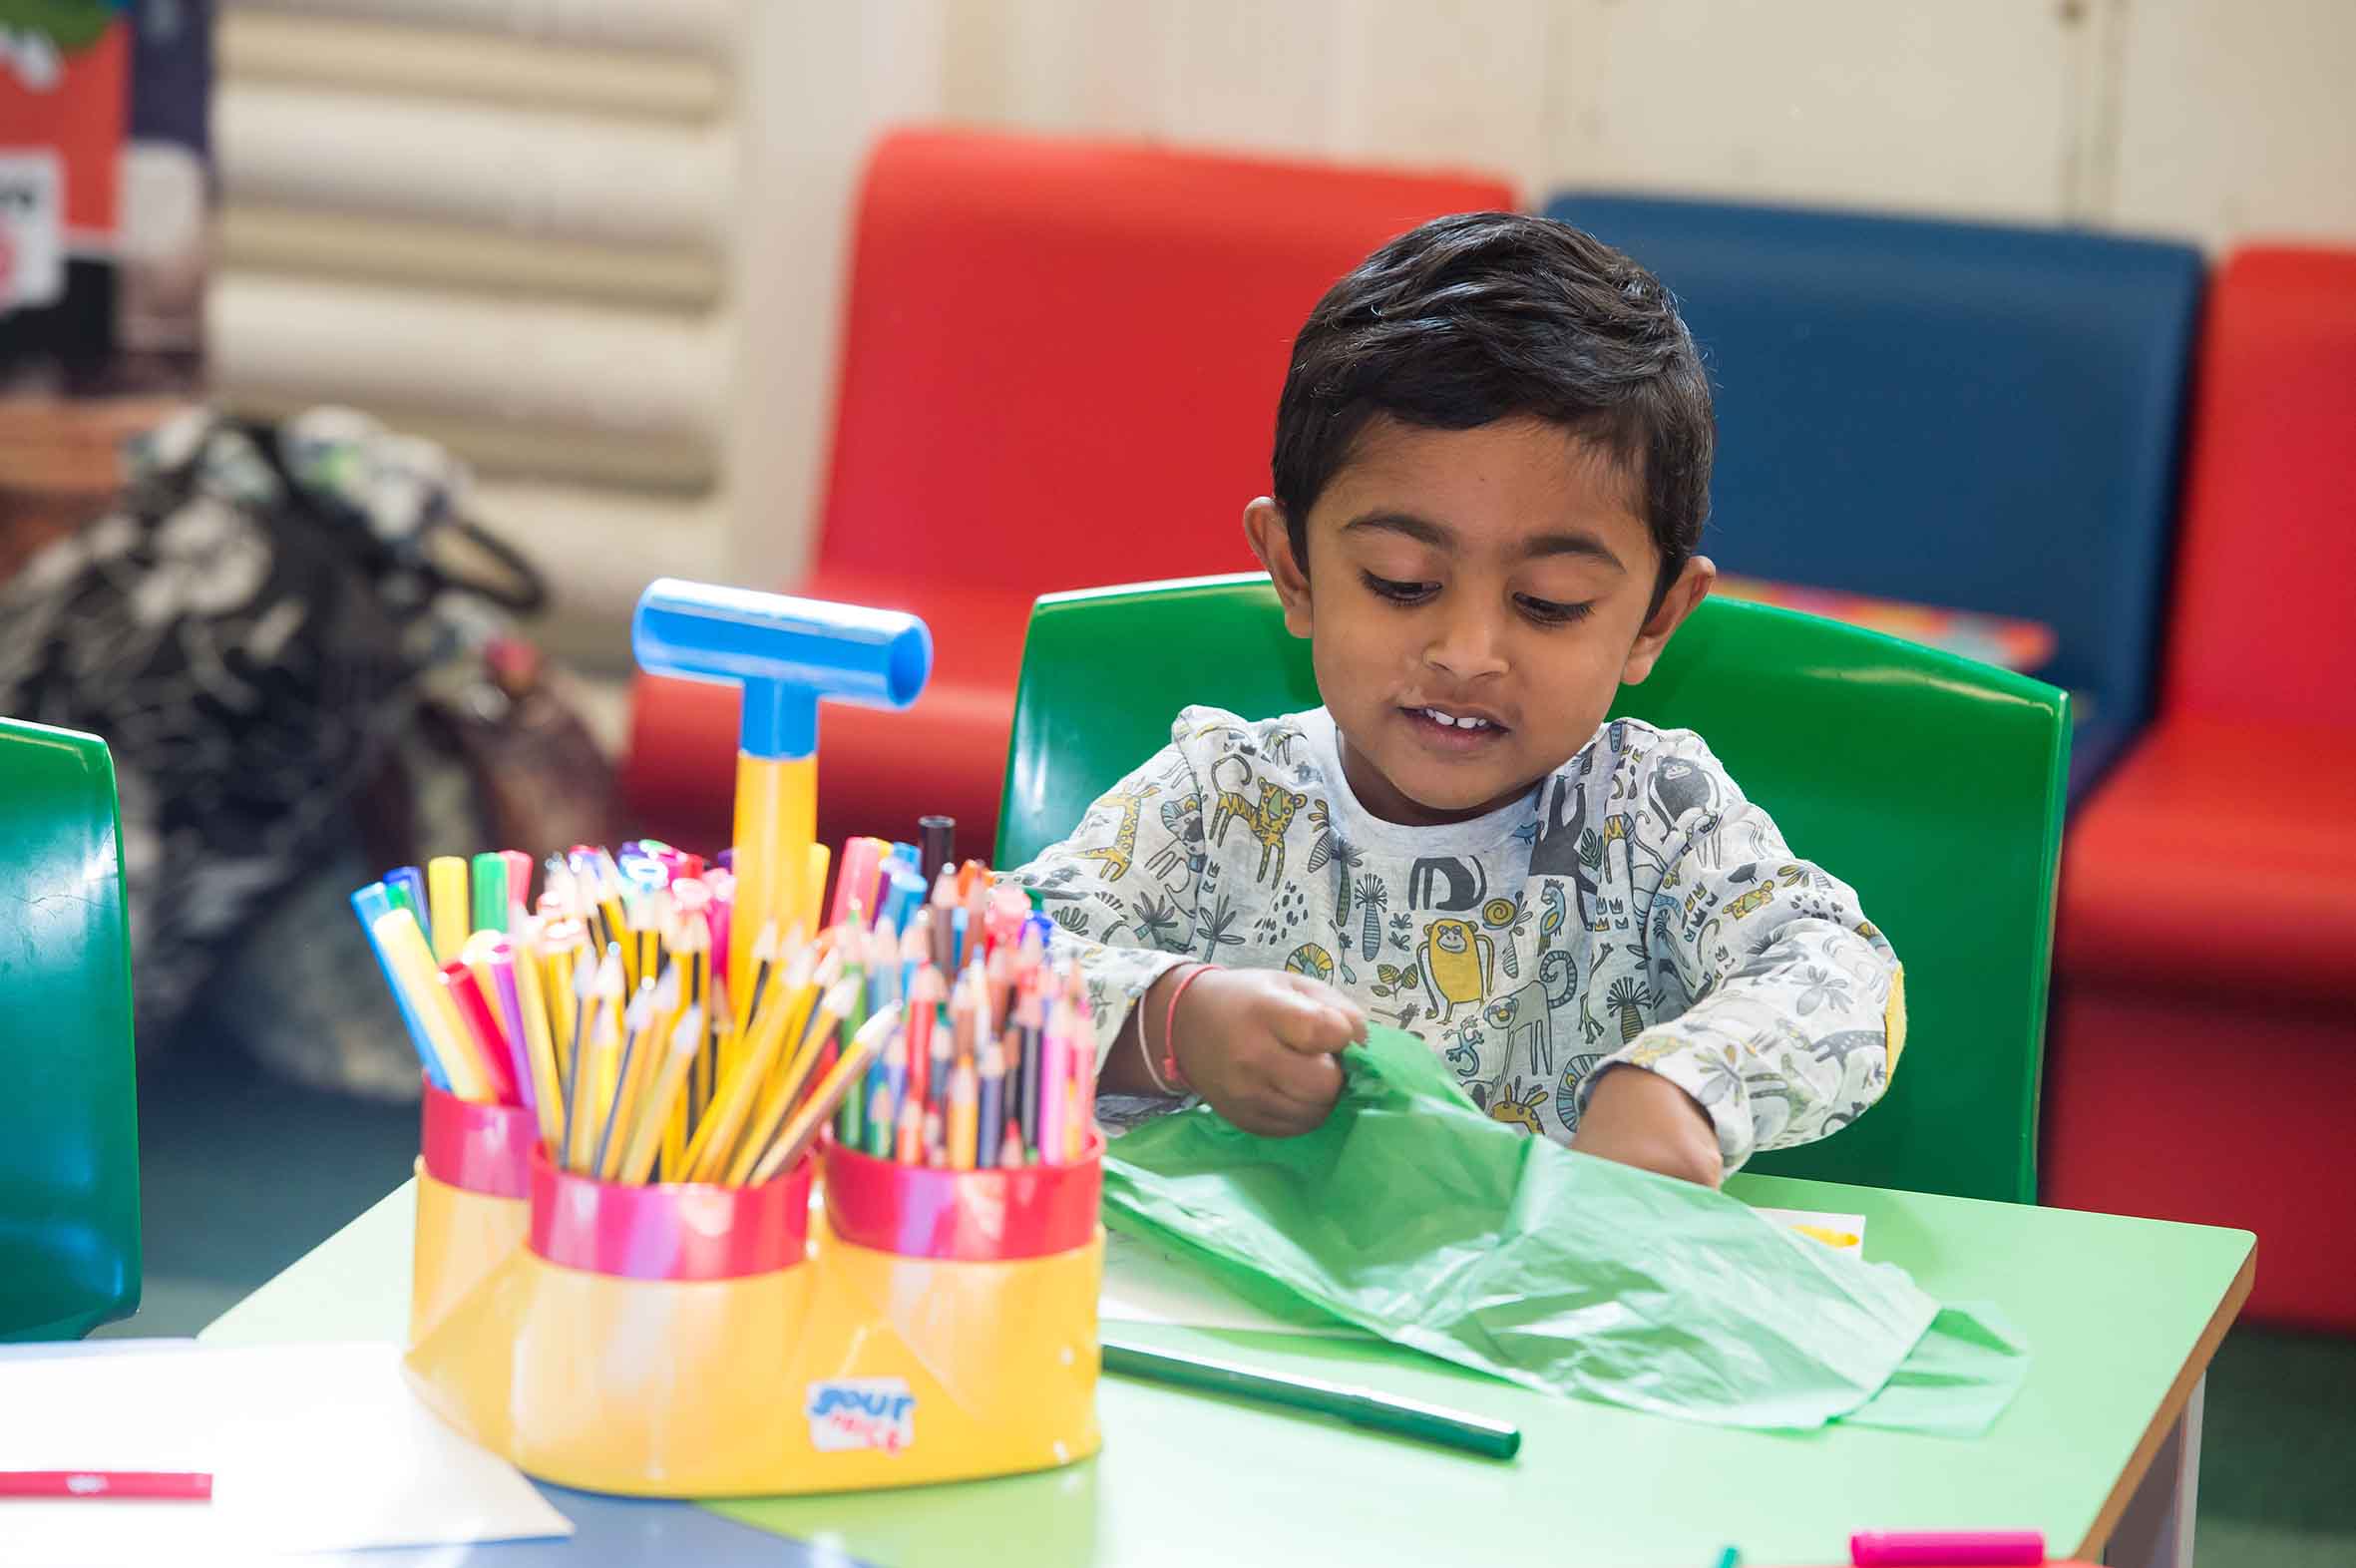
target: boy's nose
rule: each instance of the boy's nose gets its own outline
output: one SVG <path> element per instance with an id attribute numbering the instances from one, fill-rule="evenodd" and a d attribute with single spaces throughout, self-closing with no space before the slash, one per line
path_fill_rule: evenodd
<path id="1" fill-rule="evenodd" d="M 1502 636 L 1492 617 L 1479 614 L 1460 614 L 1447 620 L 1425 650 L 1426 663 L 1458 679 L 1467 680 L 1506 671 Z"/>

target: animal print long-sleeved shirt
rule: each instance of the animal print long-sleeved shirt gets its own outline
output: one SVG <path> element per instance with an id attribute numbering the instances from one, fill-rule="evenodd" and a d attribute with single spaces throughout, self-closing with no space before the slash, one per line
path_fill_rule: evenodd
<path id="1" fill-rule="evenodd" d="M 1136 999 L 1165 970 L 1188 960 L 1291 970 L 1330 980 L 1379 1018 L 1424 1038 L 1492 1116 L 1567 1142 L 1600 1069 L 1615 1062 L 1650 1068 L 1684 1087 L 1711 1115 L 1730 1171 L 1756 1150 L 1814 1140 L 1852 1121 L 1879 1096 L 1904 1039 L 1899 964 L 1846 885 L 1794 855 L 1695 733 L 1615 720 L 1519 802 L 1463 824 L 1414 828 L 1378 820 L 1359 807 L 1340 765 L 1332 719 L 1323 709 L 1257 723 L 1199 706 L 1180 714 L 1169 745 L 1098 800 L 1069 837 L 1006 878 L 1038 895 L 1057 928 L 1058 957 L 1077 954 L 1087 980 L 1100 1053 L 1109 1049 Z M 1108 1122 L 1168 1104 L 1107 1101 Z"/>

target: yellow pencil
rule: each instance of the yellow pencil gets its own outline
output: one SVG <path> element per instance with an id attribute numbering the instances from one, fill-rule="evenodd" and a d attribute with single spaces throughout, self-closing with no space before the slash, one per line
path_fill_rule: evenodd
<path id="1" fill-rule="evenodd" d="M 605 921 L 607 951 L 619 951 L 626 984 L 634 988 L 636 978 L 634 971 L 635 943 L 633 934 L 624 917 L 622 906 L 617 898 L 608 898 L 599 905 Z"/>
<path id="2" fill-rule="evenodd" d="M 623 1011 L 620 1048 L 614 1064 L 612 1093 L 605 1104 L 590 1156 L 590 1168 L 600 1181 L 613 1181 L 623 1148 L 632 1126 L 633 1092 L 638 1064 L 653 1051 L 652 1041 L 657 1025 L 653 993 L 656 982 L 651 979 L 641 981 Z"/>
<path id="3" fill-rule="evenodd" d="M 745 1007 L 734 1021 L 736 1030 L 723 1044 L 715 1069 L 718 1076 L 723 1077 L 733 1069 L 741 1053 L 744 1033 L 750 1029 L 766 996 L 778 956 L 779 932 L 773 920 L 762 928 L 751 948 L 752 973 L 749 989 L 742 992 Z"/>
<path id="4" fill-rule="evenodd" d="M 970 1170 L 975 1167 L 978 1151 L 978 1101 L 979 1085 L 976 1067 L 971 1057 L 960 1057 L 953 1067 L 948 1095 L 947 1138 L 949 1166 L 955 1170 Z"/>
<path id="5" fill-rule="evenodd" d="M 601 924 L 599 939 L 605 949 L 620 943 L 623 947 L 625 979 L 629 966 L 628 929 L 624 917 L 619 875 L 608 853 L 599 849 L 586 862 L 589 883 L 583 896 L 594 909 Z"/>
<path id="6" fill-rule="evenodd" d="M 470 1035 L 441 978 L 418 922 L 406 908 L 395 908 L 373 923 L 373 933 L 414 1012 L 426 1030 L 449 1083 L 450 1092 L 461 1100 L 489 1104 L 495 1097 Z"/>
<path id="7" fill-rule="evenodd" d="M 624 1047 L 617 1066 L 615 1091 L 594 1159 L 602 1180 L 615 1180 L 627 1140 L 634 1128 L 645 1085 L 658 1069 L 657 1057 L 674 1012 L 679 980 L 675 966 L 656 979 L 644 981 L 625 1018 Z"/>
<path id="8" fill-rule="evenodd" d="M 576 1007 L 575 971 L 577 956 L 585 947 L 580 923 L 572 916 L 543 922 L 536 945 L 541 969 L 541 988 L 546 1004 L 548 1022 L 556 1052 L 555 1062 L 560 1086 L 570 1080 Z"/>
<path id="9" fill-rule="evenodd" d="M 616 932 L 620 945 L 625 982 L 631 994 L 635 994 L 640 982 L 648 978 L 643 964 L 644 952 L 643 906 L 641 901 L 633 897 L 622 902 L 622 925 Z"/>
<path id="10" fill-rule="evenodd" d="M 619 1014 L 622 1006 L 620 959 L 611 948 L 593 972 L 584 969 L 588 990 L 580 1011 L 574 1071 L 567 1098 L 565 1169 L 585 1174 L 590 1170 L 594 1138 L 609 1100 L 611 1075 L 619 1047 Z"/>
<path id="11" fill-rule="evenodd" d="M 686 1005 L 708 1009 L 711 997 L 711 943 L 708 919 L 701 910 L 688 913 L 681 921 L 676 950 L 685 967 Z"/>
<path id="12" fill-rule="evenodd" d="M 641 975 L 657 975 L 663 960 L 663 953 L 671 918 L 670 901 L 667 893 L 656 891 L 644 899 L 640 917 L 640 945 Z"/>
<path id="13" fill-rule="evenodd" d="M 842 976 L 843 964 L 840 955 L 830 952 L 816 961 L 806 982 L 788 988 L 788 993 L 780 998 L 786 1006 L 782 1044 L 772 1062 L 756 1104 L 786 1075 L 802 1076 L 807 1067 L 797 1058 L 805 1052 L 814 1053 L 825 1041 L 807 1028 L 812 1011 Z"/>
<path id="14" fill-rule="evenodd" d="M 470 923 L 468 865 L 462 857 L 444 856 L 430 859 L 427 868 L 432 950 L 437 966 L 459 959 L 472 929 Z"/>
<path id="15" fill-rule="evenodd" d="M 617 1181 L 639 1185 L 647 1180 L 667 1124 L 672 1123 L 674 1110 L 683 1104 L 682 1089 L 705 1032 L 704 1011 L 692 1006 L 680 1013 L 667 1039 L 657 1071 L 643 1094 L 641 1108 L 616 1172 Z"/>
<path id="16" fill-rule="evenodd" d="M 691 1076 L 688 1100 L 691 1123 L 700 1123 L 710 1104 L 717 1079 L 720 1045 L 734 1029 L 729 989 L 725 980 L 715 975 L 711 981 L 710 1004 L 706 1011 L 706 1041 L 699 1051 Z"/>
<path id="17" fill-rule="evenodd" d="M 676 962 L 683 966 L 687 1006 L 696 1010 L 700 1018 L 711 1011 L 710 933 L 708 919 L 700 908 L 688 911 L 680 920 L 675 944 Z M 692 1093 L 683 1093 L 676 1098 L 661 1143 L 662 1171 L 666 1177 L 678 1169 L 683 1158 L 691 1108 Z M 703 1059 L 700 1047 L 691 1061 L 691 1067 Z"/>
<path id="18" fill-rule="evenodd" d="M 667 1181 L 673 1180 L 683 1164 L 689 1126 L 687 1097 L 683 1093 L 671 1101 L 668 1117 L 658 1142 L 660 1179 Z M 690 1068 L 694 1053 L 690 1053 Z"/>
<path id="19" fill-rule="evenodd" d="M 781 991 L 795 982 L 790 975 L 780 981 L 781 994 L 768 999 L 748 1034 L 735 1070 L 725 1073 L 713 1105 L 683 1154 L 687 1181 L 709 1181 L 717 1179 L 785 1038 L 792 1002 Z M 807 956 L 796 959 L 795 969 L 807 969 Z"/>
<path id="20" fill-rule="evenodd" d="M 797 1162 L 824 1122 L 834 1114 L 846 1093 L 861 1079 L 885 1040 L 899 1023 L 900 1006 L 893 1004 L 873 1015 L 855 1034 L 830 1071 L 750 1172 L 750 1184 L 758 1186 L 771 1180 Z"/>
<path id="21" fill-rule="evenodd" d="M 728 1163 L 724 1183 L 741 1186 L 789 1114 L 800 1090 L 820 1055 L 823 1044 L 857 1000 L 861 981 L 841 979 L 827 989 L 783 1071 L 772 1074 L 772 1080 L 734 1155 Z"/>

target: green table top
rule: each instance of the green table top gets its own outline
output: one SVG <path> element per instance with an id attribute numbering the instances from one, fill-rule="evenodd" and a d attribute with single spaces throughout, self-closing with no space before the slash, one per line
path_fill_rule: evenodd
<path id="1" fill-rule="evenodd" d="M 1851 1529 L 2042 1528 L 2053 1550 L 2094 1558 L 2250 1287 L 2255 1239 L 2247 1232 L 1748 1175 L 1728 1190 L 1757 1205 L 1864 1214 L 1869 1256 L 1901 1265 L 1940 1300 L 1993 1302 L 2027 1334 L 2033 1358 L 2024 1390 L 1987 1435 L 1968 1441 L 1841 1427 L 1805 1434 L 1749 1433 L 1540 1395 L 1374 1342 L 1120 1324 L 1123 1339 L 1352 1380 L 1513 1421 L 1526 1433 L 1518 1459 L 1500 1464 L 1326 1423 L 1110 1376 L 1098 1388 L 1105 1447 L 1095 1459 L 1052 1472 L 935 1488 L 715 1505 L 730 1516 L 899 1568 L 1004 1560 L 1024 1567 L 1236 1561 L 1447 1564 L 1533 1560 L 1694 1568 L 1734 1543 L 1751 1563 L 1841 1563 Z M 405 1185 L 204 1331 L 210 1343 L 403 1338 L 413 1199 Z"/>

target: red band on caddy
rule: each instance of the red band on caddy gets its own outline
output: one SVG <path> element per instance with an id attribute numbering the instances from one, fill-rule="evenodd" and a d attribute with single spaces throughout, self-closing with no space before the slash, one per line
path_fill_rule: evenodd
<path id="1" fill-rule="evenodd" d="M 527 1197 L 530 1189 L 527 1160 L 540 1134 L 534 1111 L 521 1106 L 492 1105 L 466 1101 L 435 1086 L 429 1079 L 425 1083 L 421 1119 L 421 1153 L 426 1173 L 446 1185 L 477 1194 L 519 1199 Z"/>
<path id="2" fill-rule="evenodd" d="M 854 1245 L 907 1257 L 949 1261 L 996 1262 L 1061 1254 L 1089 1244 L 1097 1226 L 1104 1138 L 1091 1128 L 1083 1160 L 1077 1164 L 954 1170 L 906 1165 L 869 1156 L 826 1139 L 821 1149 L 825 1164 L 824 1199 L 834 1233 Z"/>
<path id="3" fill-rule="evenodd" d="M 792 1267 L 805 1259 L 813 1160 L 805 1159 L 792 1171 L 756 1188 L 710 1184 L 617 1184 L 556 1170 L 536 1143 L 531 1151 L 531 1250 L 550 1263 L 613 1277 L 652 1281 L 710 1281 L 742 1278 Z"/>

